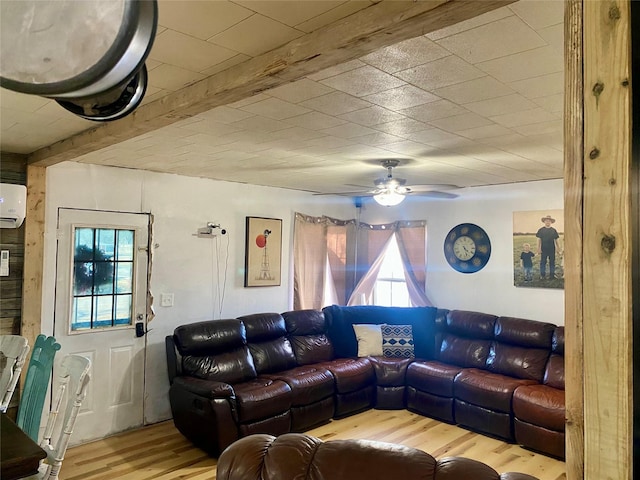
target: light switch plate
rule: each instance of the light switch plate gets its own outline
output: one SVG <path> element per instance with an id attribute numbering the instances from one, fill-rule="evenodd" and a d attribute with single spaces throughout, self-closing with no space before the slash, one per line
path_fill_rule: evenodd
<path id="1" fill-rule="evenodd" d="M 162 293 L 161 296 L 161 302 L 160 302 L 162 307 L 172 307 L 174 304 L 174 294 L 172 293 Z"/>

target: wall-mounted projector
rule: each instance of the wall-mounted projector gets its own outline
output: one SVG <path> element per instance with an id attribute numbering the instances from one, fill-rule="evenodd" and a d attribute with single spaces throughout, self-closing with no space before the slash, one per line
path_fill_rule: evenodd
<path id="1" fill-rule="evenodd" d="M 25 218 L 26 212 L 26 198 L 27 188 L 23 185 L 0 183 L 0 228 L 19 228 L 22 224 Z"/>

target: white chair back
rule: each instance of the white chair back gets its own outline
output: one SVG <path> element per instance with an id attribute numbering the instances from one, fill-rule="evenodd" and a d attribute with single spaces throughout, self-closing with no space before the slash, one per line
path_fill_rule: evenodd
<path id="1" fill-rule="evenodd" d="M 54 388 L 57 384 L 57 392 L 47 422 L 43 439 L 40 445 L 47 453 L 47 457 L 43 462 L 40 473 L 36 478 L 50 480 L 58 480 L 59 473 L 80 408 L 86 395 L 86 391 L 90 378 L 90 371 L 91 363 L 89 359 L 79 355 L 67 355 L 62 360 L 60 371 L 55 380 Z"/>
<path id="2" fill-rule="evenodd" d="M 29 350 L 28 342 L 26 338 L 18 335 L 0 335 L 0 396 L 0 412 L 3 413 L 7 410 L 16 387 Z"/>

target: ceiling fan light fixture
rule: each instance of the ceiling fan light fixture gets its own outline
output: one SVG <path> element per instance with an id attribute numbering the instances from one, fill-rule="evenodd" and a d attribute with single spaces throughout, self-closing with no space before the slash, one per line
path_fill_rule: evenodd
<path id="1" fill-rule="evenodd" d="M 403 195 L 395 191 L 386 191 L 377 194 L 373 196 L 374 200 L 379 204 L 383 206 L 395 206 L 401 203 L 405 199 L 405 195 Z"/>

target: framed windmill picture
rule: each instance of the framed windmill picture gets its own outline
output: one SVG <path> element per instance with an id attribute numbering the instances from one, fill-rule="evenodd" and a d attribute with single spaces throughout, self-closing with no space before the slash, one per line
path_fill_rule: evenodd
<path id="1" fill-rule="evenodd" d="M 246 242 L 245 265 L 245 287 L 272 286 L 279 286 L 281 282 L 282 223 L 282 219 L 255 217 L 246 217 Z"/>

